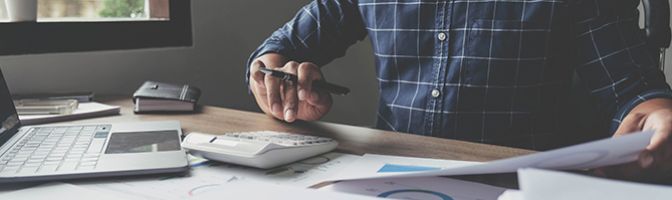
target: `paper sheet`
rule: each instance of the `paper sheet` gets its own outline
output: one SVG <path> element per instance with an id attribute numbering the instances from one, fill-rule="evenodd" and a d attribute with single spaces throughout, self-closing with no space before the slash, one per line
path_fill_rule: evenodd
<path id="1" fill-rule="evenodd" d="M 499 196 L 497 200 L 523 200 L 522 192 L 518 190 L 507 190 Z"/>
<path id="2" fill-rule="evenodd" d="M 301 187 L 307 187 L 332 179 L 334 175 L 338 174 L 348 166 L 361 158 L 361 156 L 332 152 L 283 166 L 267 170 L 263 170 L 235 165 L 221 163 L 211 162 L 209 167 L 217 169 L 225 173 L 256 180 L 273 183 Z"/>
<path id="3" fill-rule="evenodd" d="M 435 200 L 495 200 L 507 189 L 478 183 L 440 177 L 421 177 L 419 178 L 401 178 L 347 181 L 339 182 L 319 189 L 323 191 L 330 191 L 364 195 L 368 196 L 395 199 L 412 199 Z"/>
<path id="4" fill-rule="evenodd" d="M 410 172 L 439 170 L 446 168 L 475 165 L 481 163 L 474 162 L 433 159 L 409 157 L 370 154 L 366 154 L 357 160 L 340 173 L 334 177 L 337 179 L 345 179 L 361 177 L 374 176 L 379 174 L 384 175 L 402 174 Z"/>
<path id="5" fill-rule="evenodd" d="M 194 157 L 190 157 L 191 170 L 188 176 L 159 177 L 143 178 L 128 178 L 113 180 L 105 180 L 105 182 L 76 182 L 76 184 L 90 189 L 107 192 L 113 192 L 149 199 L 184 199 L 197 197 L 201 194 L 218 187 L 227 185 L 233 182 L 244 181 L 260 181 L 304 188 L 327 180 L 346 166 L 359 158 L 359 156 L 339 153 L 329 153 L 270 170 L 263 170 L 214 162 L 206 162 L 206 160 Z"/>
<path id="6" fill-rule="evenodd" d="M 302 189 L 294 187 L 290 187 L 275 185 L 263 182 L 249 181 L 233 182 L 225 186 L 219 187 L 204 193 L 193 199 L 202 200 L 224 199 L 245 200 L 272 200 L 276 199 L 289 200 L 374 200 L 379 198 L 368 197 L 364 196 L 316 190 L 312 189 Z"/>
<path id="7" fill-rule="evenodd" d="M 107 180 L 104 182 L 76 182 L 77 185 L 88 189 L 111 193 L 123 194 L 144 199 L 185 199 L 194 197 L 213 188 L 237 181 L 244 180 L 244 178 L 222 172 L 213 168 L 201 167 L 196 167 L 191 170 L 188 176 L 181 177 L 179 176 L 174 176 L 143 178 L 129 178 L 113 180 L 114 181 Z"/>
<path id="8" fill-rule="evenodd" d="M 523 169 L 518 172 L 523 199 L 528 200 L 535 200 L 539 199 L 548 200 L 593 200 L 597 199 L 616 200 L 631 200 L 635 199 L 648 200 L 667 200 L 672 199 L 672 187 L 645 184 L 613 180 L 591 177 L 563 172 L 558 172 L 534 169 Z"/>
<path id="9" fill-rule="evenodd" d="M 29 125 L 45 123 L 61 121 L 78 119 L 89 118 L 108 115 L 118 114 L 120 111 L 120 107 L 103 104 L 95 102 L 87 102 L 85 103 L 80 103 L 77 108 L 72 114 L 62 115 L 20 115 L 19 117 L 23 125 Z"/>
<path id="10" fill-rule="evenodd" d="M 561 170 L 580 170 L 625 163 L 635 161 L 640 153 L 648 145 L 653 134 L 653 131 L 649 131 L 629 135 L 576 145 L 564 148 L 522 156 L 479 164 L 453 167 L 415 172 L 395 173 L 359 173 L 348 176 L 341 177 L 335 180 L 344 180 L 399 177 L 416 177 L 439 176 L 466 175 L 504 173 L 511 173 L 516 171 L 521 168 L 535 168 Z"/>
<path id="11" fill-rule="evenodd" d="M 4 193 L 0 194 L 0 199 L 7 200 L 34 200 L 57 199 L 61 198 L 66 199 L 85 199 L 108 200 L 126 199 L 131 200 L 139 200 L 139 198 L 131 198 L 124 196 L 117 196 L 116 194 L 108 193 L 104 193 L 65 183 L 50 183 L 42 185 L 12 192 Z"/>

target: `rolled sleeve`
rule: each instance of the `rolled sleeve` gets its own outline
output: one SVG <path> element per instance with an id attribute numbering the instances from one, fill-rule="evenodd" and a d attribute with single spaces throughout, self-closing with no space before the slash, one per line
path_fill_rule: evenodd
<path id="1" fill-rule="evenodd" d="M 245 80 L 247 85 L 249 85 L 250 66 L 254 59 L 268 53 L 277 53 L 282 55 L 293 61 L 302 62 L 312 62 L 320 66 L 324 65 L 337 58 L 344 56 L 348 47 L 355 43 L 364 39 L 367 34 L 356 0 L 315 0 L 301 9 L 293 19 L 288 22 L 282 27 L 276 31 L 267 39 L 253 52 L 248 60 Z"/>
<path id="2" fill-rule="evenodd" d="M 615 116 L 612 120 L 612 123 L 610 127 L 610 132 L 615 132 L 618 128 L 623 120 L 635 107 L 644 102 L 652 99 L 663 98 L 672 99 L 672 90 L 666 89 L 656 89 L 654 90 L 646 91 L 639 95 L 638 95 L 633 99 L 625 103 L 625 105 L 618 110 Z"/>
<path id="3" fill-rule="evenodd" d="M 637 0 L 625 0 L 616 2 L 609 0 L 582 0 L 580 6 L 576 8 L 580 13 L 576 19 L 574 28 L 576 39 L 578 64 L 577 73 L 582 82 L 597 101 L 598 110 L 604 118 L 599 121 L 608 122 L 611 133 L 616 130 L 625 116 L 638 104 L 650 99 L 659 98 L 671 98 L 672 94 L 664 76 L 647 45 L 638 24 Z"/>

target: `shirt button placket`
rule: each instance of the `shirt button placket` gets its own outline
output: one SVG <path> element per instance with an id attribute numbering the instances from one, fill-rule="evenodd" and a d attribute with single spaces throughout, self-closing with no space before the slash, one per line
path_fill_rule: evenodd
<path id="1" fill-rule="evenodd" d="M 438 34 L 437 37 L 440 41 L 444 41 L 448 38 L 447 37 L 446 33 L 442 32 Z"/>
<path id="2" fill-rule="evenodd" d="M 441 92 L 437 89 L 433 89 L 431 92 L 431 96 L 434 98 L 438 98 L 441 94 Z"/>

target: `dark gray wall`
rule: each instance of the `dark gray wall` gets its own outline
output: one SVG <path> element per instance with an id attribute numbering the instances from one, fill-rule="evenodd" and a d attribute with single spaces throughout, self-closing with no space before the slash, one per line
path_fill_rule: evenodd
<path id="1" fill-rule="evenodd" d="M 232 108 L 257 111 L 257 106 L 248 94 L 244 81 L 244 65 L 249 54 L 273 31 L 290 19 L 302 5 L 306 4 L 309 0 L 287 0 L 279 1 L 257 0 L 192 0 L 192 9 L 194 33 L 194 47 L 181 48 L 58 54 L 0 57 L 0 64 L 11 89 L 14 93 L 37 92 L 60 90 L 92 90 L 100 95 L 111 94 L 130 95 L 145 80 L 154 80 L 181 83 L 187 83 L 201 87 L 204 92 L 202 103 Z M 349 87 L 354 90 L 351 95 L 344 97 L 335 97 L 335 105 L 332 112 L 323 120 L 357 125 L 370 126 L 374 123 L 377 100 L 377 88 L 375 80 L 373 59 L 369 42 L 365 41 L 351 48 L 347 56 L 323 68 L 329 80 Z"/>
<path id="2" fill-rule="evenodd" d="M 144 80 L 155 80 L 198 85 L 204 90 L 202 103 L 246 110 L 258 110 L 252 98 L 248 96 L 243 79 L 244 65 L 248 55 L 272 32 L 293 16 L 302 5 L 306 4 L 310 0 L 284 0 L 280 1 L 258 0 L 192 0 L 192 9 L 194 33 L 194 47 L 182 48 L 79 53 L 0 57 L 0 64 L 13 92 L 40 92 L 58 90 L 91 90 L 101 95 L 110 94 L 130 95 Z M 335 97 L 335 107 L 325 120 L 335 122 L 366 126 L 374 125 L 378 94 L 374 73 L 374 66 L 371 48 L 367 40 L 352 47 L 344 58 L 338 60 L 323 68 L 330 81 L 343 84 L 353 89 L 353 93 L 346 97 Z M 669 53 L 666 73 L 672 77 L 672 53 Z"/>

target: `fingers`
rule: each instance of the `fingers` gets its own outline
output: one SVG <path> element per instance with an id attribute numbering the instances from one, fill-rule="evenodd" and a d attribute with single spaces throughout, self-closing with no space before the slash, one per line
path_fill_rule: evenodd
<path id="1" fill-rule="evenodd" d="M 659 177 L 666 178 L 670 175 L 662 176 L 672 169 L 672 164 L 670 164 L 672 160 L 672 138 L 670 137 L 672 133 L 672 112 L 665 110 L 660 110 L 651 113 L 647 119 L 644 128 L 648 130 L 656 130 L 650 142 L 645 151 L 648 154 L 647 159 L 640 158 L 640 163 L 649 165 L 642 165 L 643 169 L 659 174 Z"/>
<path id="2" fill-rule="evenodd" d="M 260 62 L 254 62 L 251 68 L 250 80 L 254 80 L 249 83 L 255 87 L 255 94 L 262 110 L 275 118 L 289 122 L 293 122 L 298 119 L 305 120 L 316 120 L 328 112 L 332 104 L 331 96 L 327 93 L 314 91 L 313 85 L 313 81 L 322 79 L 321 73 L 316 65 L 312 63 L 299 63 L 291 61 L 286 63 L 280 68 L 267 65 L 266 68 L 282 71 L 288 74 L 293 74 L 297 76 L 297 82 L 288 81 L 277 78 L 259 71 L 259 68 L 264 67 L 265 64 Z"/>
<path id="3" fill-rule="evenodd" d="M 642 130 L 643 126 L 643 121 L 645 121 L 646 116 L 647 115 L 638 113 L 634 113 L 628 115 L 624 118 L 616 132 L 615 131 L 614 137 L 622 136 L 623 135 L 634 132 Z"/>
<path id="4" fill-rule="evenodd" d="M 299 65 L 297 73 L 299 85 L 298 84 L 299 96 L 299 100 L 304 101 L 310 99 L 313 93 L 312 84 L 314 80 L 318 80 L 322 79 L 319 69 L 316 65 L 312 63 L 307 62 Z"/>
<path id="5" fill-rule="evenodd" d="M 251 89 L 253 89 L 257 94 L 262 96 L 265 97 L 266 95 L 265 79 L 265 75 L 263 72 L 259 71 L 259 68 L 265 67 L 263 62 L 256 60 L 255 63 L 254 61 L 250 70 L 250 78 L 251 82 L 250 83 L 252 87 Z"/>
<path id="6" fill-rule="evenodd" d="M 283 91 L 282 98 L 284 105 L 284 120 L 288 122 L 295 122 L 298 111 L 298 106 L 299 102 L 297 88 L 296 84 L 289 81 L 283 81 Z M 286 73 L 292 74 L 296 74 L 300 65 L 296 62 L 292 62 L 287 63 L 282 70 Z"/>
<path id="7" fill-rule="evenodd" d="M 671 153 L 672 143 L 670 140 L 670 133 L 672 130 L 668 128 L 664 128 L 660 127 L 662 128 L 657 129 L 653 136 L 649 145 L 643 153 L 646 157 L 640 156 L 639 162 L 642 168 L 648 171 L 653 171 L 658 172 L 662 175 L 667 171 L 672 170 L 672 164 L 670 164 L 672 158 Z"/>
<path id="8" fill-rule="evenodd" d="M 635 162 L 617 166 L 601 169 L 596 172 L 612 177 L 634 180 L 654 180 L 662 178 L 669 177 L 665 172 L 672 171 L 672 164 L 669 163 L 672 158 L 672 140 L 670 136 L 672 135 L 672 118 L 670 112 L 656 111 L 646 114 L 638 114 L 636 113 L 628 115 L 623 121 L 614 135 L 616 137 L 630 133 L 643 130 L 656 130 L 648 146 L 639 154 L 638 158 Z"/>
<path id="9" fill-rule="evenodd" d="M 658 128 L 660 129 L 656 129 L 656 131 L 652 137 L 651 141 L 647 149 L 653 151 L 657 151 L 661 150 L 667 145 L 671 145 L 672 143 L 671 141 L 670 143 L 670 134 L 672 130 L 671 128 Z"/>
<path id="10" fill-rule="evenodd" d="M 640 169 L 648 169 L 652 167 L 654 163 L 655 159 L 653 154 L 654 153 L 648 150 L 643 150 L 638 157 L 638 159 L 637 163 Z"/>
<path id="11" fill-rule="evenodd" d="M 283 109 L 281 95 L 281 80 L 277 78 L 273 77 L 269 75 L 265 75 L 265 84 L 267 96 L 267 100 L 271 115 L 278 119 L 284 119 L 283 113 Z"/>

